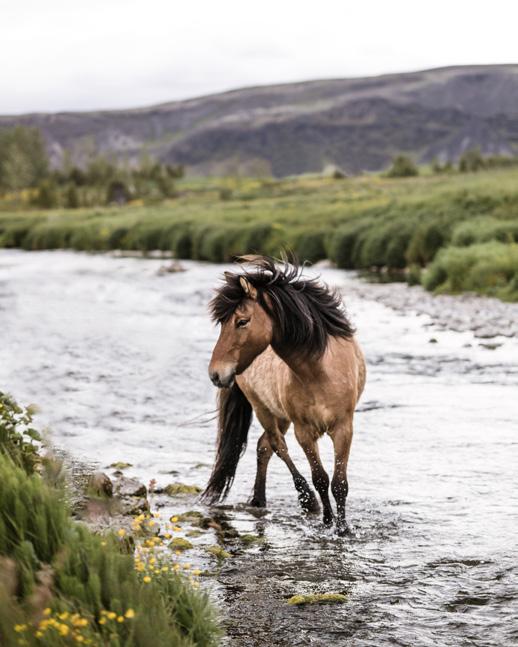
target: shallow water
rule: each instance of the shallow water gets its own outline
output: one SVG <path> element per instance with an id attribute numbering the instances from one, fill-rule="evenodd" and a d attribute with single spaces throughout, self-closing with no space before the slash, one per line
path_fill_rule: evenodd
<path id="1" fill-rule="evenodd" d="M 255 424 L 228 503 L 217 513 L 232 529 L 262 537 L 247 549 L 229 541 L 232 557 L 208 586 L 222 610 L 230 645 L 507 645 L 517 642 L 518 569 L 516 468 L 518 455 L 518 339 L 497 338 L 497 349 L 484 348 L 470 333 L 435 330 L 427 316 L 398 313 L 367 298 L 347 297 L 347 285 L 359 280 L 341 271 L 323 270 L 323 279 L 342 288 L 369 364 L 368 384 L 357 414 L 349 471 L 348 519 L 353 535 L 342 540 L 299 514 L 295 492 L 285 466 L 274 457 L 269 470 L 267 514 L 259 515 L 243 505 L 251 491 L 255 468 L 254 445 L 260 431 Z M 217 333 L 205 312 L 211 289 L 223 267 L 185 262 L 186 272 L 159 276 L 160 260 L 127 259 L 60 252 L 29 253 L 0 251 L 0 389 L 10 391 L 21 403 L 36 402 L 41 408 L 38 423 L 50 426 L 53 441 L 79 460 L 98 463 L 102 468 L 119 459 L 134 464 L 129 473 L 164 484 L 173 480 L 204 485 L 211 467 L 214 439 L 214 392 L 205 371 Z M 285 604 L 290 595 L 308 592 L 344 592 L 349 597 L 344 605 L 297 608 Z M 288 441 L 294 461 L 305 475 L 310 476 L 304 456 L 289 433 Z M 323 460 L 331 466 L 331 442 L 321 441 Z"/>

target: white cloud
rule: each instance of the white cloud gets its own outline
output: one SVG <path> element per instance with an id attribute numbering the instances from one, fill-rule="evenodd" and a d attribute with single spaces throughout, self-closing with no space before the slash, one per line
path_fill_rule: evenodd
<path id="1" fill-rule="evenodd" d="M 515 36 L 518 6 L 513 0 L 493 0 L 490 6 L 470 0 L 439 0 L 426 4 L 404 0 L 380 1 L 322 0 L 315 2 L 284 0 L 262 0 L 261 4 L 232 0 L 193 0 L 189 2 L 169 0 L 95 0 L 72 2 L 65 0 L 0 0 L 1 39 L 0 44 L 1 75 L 0 114 L 47 110 L 77 110 L 139 106 L 250 85 L 320 78 L 368 75 L 456 64 L 518 62 L 518 40 Z"/>

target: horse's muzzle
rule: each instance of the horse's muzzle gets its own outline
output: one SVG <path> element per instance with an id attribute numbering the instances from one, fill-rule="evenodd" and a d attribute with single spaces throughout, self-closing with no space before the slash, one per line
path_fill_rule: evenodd
<path id="1" fill-rule="evenodd" d="M 235 376 L 235 370 L 229 371 L 230 372 L 221 373 L 215 370 L 211 370 L 213 371 L 209 371 L 209 376 L 213 384 L 219 388 L 227 388 L 232 386 L 234 382 Z"/>

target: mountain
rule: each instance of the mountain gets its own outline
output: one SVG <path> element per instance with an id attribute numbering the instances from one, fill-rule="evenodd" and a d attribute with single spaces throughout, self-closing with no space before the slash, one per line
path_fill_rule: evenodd
<path id="1" fill-rule="evenodd" d="M 249 88 L 139 109 L 28 115 L 0 117 L 0 128 L 17 124 L 38 126 L 44 134 L 53 163 L 59 164 L 66 148 L 79 164 L 94 150 L 132 160 L 146 154 L 168 162 L 184 164 L 191 174 L 270 174 L 277 176 L 319 171 L 327 164 L 335 164 L 350 173 L 383 169 L 394 154 L 405 152 L 422 162 L 434 159 L 455 161 L 467 149 L 478 148 L 485 154 L 518 154 L 518 64 L 454 67 L 372 77 L 315 81 Z"/>

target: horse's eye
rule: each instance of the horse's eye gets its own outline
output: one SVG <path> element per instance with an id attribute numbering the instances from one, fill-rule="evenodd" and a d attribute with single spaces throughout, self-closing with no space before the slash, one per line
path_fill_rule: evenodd
<path id="1" fill-rule="evenodd" d="M 237 321 L 236 326 L 238 328 L 246 326 L 249 322 L 249 320 L 245 319 L 241 319 Z"/>

